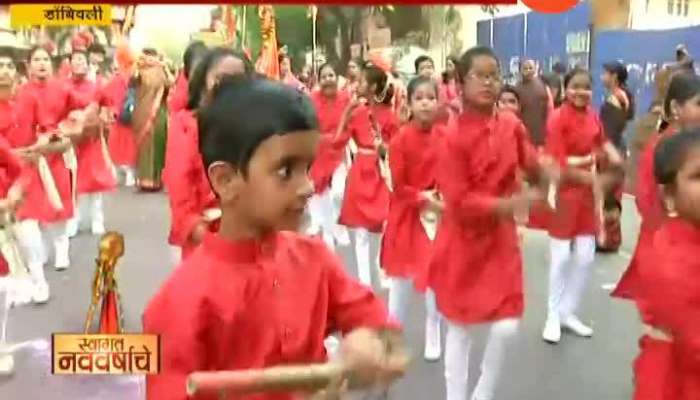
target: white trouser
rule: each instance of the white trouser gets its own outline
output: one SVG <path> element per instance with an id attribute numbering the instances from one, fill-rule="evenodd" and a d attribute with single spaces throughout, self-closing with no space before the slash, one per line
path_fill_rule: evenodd
<path id="1" fill-rule="evenodd" d="M 121 165 L 117 167 L 120 170 L 124 173 L 124 185 L 127 186 L 134 186 L 136 180 L 135 175 L 135 171 L 133 167 L 124 165 Z"/>
<path id="2" fill-rule="evenodd" d="M 46 250 L 44 240 L 53 246 L 54 254 L 54 261 L 57 266 L 69 265 L 69 254 L 70 242 L 66 230 L 66 223 L 62 221 L 41 226 L 41 228 L 37 220 L 25 220 L 18 223 L 17 231 L 18 235 L 18 240 L 23 251 L 27 262 L 27 266 L 34 282 L 45 282 L 43 267 L 48 258 L 48 253 Z"/>
<path id="3" fill-rule="evenodd" d="M 474 325 L 465 325 L 451 321 L 447 321 L 447 331 L 445 355 L 445 372 L 447 400 L 466 400 L 468 389 L 469 357 L 476 332 L 480 329 L 487 328 L 489 332 L 481 366 L 481 373 L 471 399 L 476 400 L 492 400 L 502 371 L 508 347 L 516 335 L 519 323 L 518 319 L 506 319 L 491 323 Z"/>
<path id="4" fill-rule="evenodd" d="M 548 316 L 556 318 L 557 316 L 563 320 L 576 313 L 586 289 L 595 255 L 595 238 L 591 235 L 576 236 L 573 241 L 551 238 L 550 249 L 549 293 L 548 304 Z M 567 267 L 571 264 L 572 256 L 575 256 L 575 265 L 571 271 L 567 271 Z"/>
<path id="5" fill-rule="evenodd" d="M 311 218 L 311 233 L 315 234 L 319 232 L 319 230 L 324 241 L 331 249 L 335 249 L 334 228 L 338 217 L 334 218 L 335 212 L 332 197 L 330 190 L 327 190 L 322 193 L 312 196 L 309 202 L 309 211 Z"/>
<path id="6" fill-rule="evenodd" d="M 81 194 L 78 198 L 78 204 L 76 208 L 74 217 L 70 220 L 68 228 L 69 233 L 76 233 L 87 220 L 92 227 L 97 227 L 104 228 L 104 222 L 103 199 L 103 193 L 92 193 L 90 194 Z"/>
<path id="7" fill-rule="evenodd" d="M 370 232 L 363 228 L 355 228 L 355 247 L 358 275 L 360 282 L 370 287 L 372 283 L 372 267 L 377 261 L 377 257 L 371 257 L 371 246 L 372 238 L 377 238 L 378 234 Z"/>
<path id="8" fill-rule="evenodd" d="M 391 278 L 391 282 L 389 290 L 388 307 L 390 314 L 405 326 L 407 324 L 408 310 L 413 289 L 413 280 L 404 278 Z M 425 294 L 426 319 L 430 321 L 438 322 L 440 316 L 437 309 L 435 294 L 431 289 L 428 289 Z"/>

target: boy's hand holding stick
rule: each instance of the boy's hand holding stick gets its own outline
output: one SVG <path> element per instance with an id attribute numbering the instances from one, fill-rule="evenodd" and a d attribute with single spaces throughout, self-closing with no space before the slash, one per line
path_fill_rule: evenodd
<path id="1" fill-rule="evenodd" d="M 270 392 L 313 392 L 326 391 L 318 394 L 325 398 L 330 397 L 332 393 L 341 392 L 347 389 L 360 389 L 378 386 L 387 386 L 404 374 L 410 362 L 410 358 L 397 332 L 360 328 L 348 334 L 343 340 L 341 348 L 341 361 L 320 364 L 295 365 L 235 371 L 198 372 L 189 375 L 187 385 L 187 392 L 190 396 L 222 393 L 243 394 Z"/>

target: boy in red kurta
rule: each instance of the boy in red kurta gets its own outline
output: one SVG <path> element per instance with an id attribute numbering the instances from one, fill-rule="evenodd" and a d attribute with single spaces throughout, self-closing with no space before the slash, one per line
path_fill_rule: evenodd
<path id="1" fill-rule="evenodd" d="M 697 256 L 700 252 L 700 158 L 700 130 L 694 128 L 665 139 L 658 146 L 655 155 L 655 177 L 663 187 L 664 207 L 669 216 L 655 235 L 653 251 L 649 254 L 656 262 L 641 282 L 641 292 L 656 325 L 654 331 L 672 345 L 672 360 L 670 367 L 664 364 L 656 377 L 664 386 L 662 399 L 691 400 L 700 398 L 700 260 Z"/>
<path id="2" fill-rule="evenodd" d="M 347 170 L 344 164 L 346 152 L 342 149 L 334 146 L 333 141 L 343 112 L 347 106 L 352 94 L 338 89 L 338 80 L 336 72 L 332 65 L 327 63 L 319 67 L 320 83 L 320 89 L 311 93 L 311 97 L 319 122 L 319 129 L 321 136 L 317 157 L 310 170 L 310 176 L 314 183 L 315 195 L 310 199 L 309 208 L 311 219 L 310 235 L 320 232 L 323 239 L 330 248 L 335 248 L 336 243 L 345 245 L 349 244 L 349 237 L 345 227 L 337 223 L 340 211 L 340 204 L 345 186 Z"/>
<path id="3" fill-rule="evenodd" d="M 86 122 L 82 134 L 74 140 L 75 153 L 77 160 L 77 187 L 78 205 L 74 216 L 68 225 L 68 235 L 73 238 L 80 230 L 82 222 L 89 221 L 91 228 L 91 232 L 95 235 L 105 234 L 103 200 L 103 194 L 116 188 L 117 182 L 116 172 L 107 148 L 106 139 L 103 133 L 103 126 L 98 117 Z M 71 92 L 73 102 L 72 108 L 84 109 L 90 104 L 95 103 L 103 107 L 110 107 L 109 98 L 97 82 L 88 79 L 88 56 L 84 51 L 76 50 L 71 56 L 72 75 L 67 81 L 68 88 Z"/>
<path id="4" fill-rule="evenodd" d="M 607 140 L 597 113 L 591 107 L 592 81 L 588 72 L 581 69 L 574 69 L 565 77 L 566 97 L 564 104 L 550 115 L 547 124 L 545 152 L 557 161 L 563 170 L 562 182 L 556 190 L 555 209 L 548 225 L 551 240 L 550 251 L 548 314 L 542 336 L 548 343 L 557 344 L 561 339 L 562 326 L 579 336 L 592 337 L 593 330 L 581 322 L 575 314 L 583 297 L 594 259 L 596 244 L 595 236 L 600 226 L 605 186 L 609 186 L 612 179 L 611 173 L 601 173 L 597 171 L 598 161 L 606 159 L 611 171 L 622 166 L 622 158 L 613 145 Z M 576 267 L 568 274 L 567 268 L 573 259 Z"/>
<path id="5" fill-rule="evenodd" d="M 432 252 L 432 244 L 442 206 L 437 187 L 436 174 L 439 148 L 442 143 L 443 126 L 434 123 L 438 107 L 437 83 L 430 77 L 419 76 L 408 84 L 408 95 L 411 119 L 391 141 L 389 148 L 389 164 L 391 172 L 393 190 L 391 194 L 388 218 L 380 249 L 382 266 L 391 280 L 388 305 L 390 313 L 403 323 L 407 323 L 408 306 L 414 287 L 421 292 L 426 292 L 426 324 L 424 358 L 429 361 L 437 361 L 441 355 L 440 319 L 432 290 L 426 290 L 427 268 Z"/>
<path id="6" fill-rule="evenodd" d="M 372 276 L 372 260 L 379 258 L 370 256 L 370 242 L 372 237 L 381 233 L 388 213 L 389 191 L 386 180 L 388 172 L 382 168 L 385 146 L 398 130 L 398 120 L 391 106 L 393 87 L 389 81 L 389 73 L 373 65 L 368 65 L 363 72 L 357 96 L 351 99 L 343 115 L 333 145 L 338 149 L 343 149 L 352 139 L 353 159 L 349 172 L 339 219 L 340 223 L 355 230 L 355 247 L 358 271 L 361 282 L 371 286 Z"/>
<path id="7" fill-rule="evenodd" d="M 294 233 L 302 219 L 306 203 L 314 189 L 306 173 L 314 158 L 319 138 L 311 105 L 302 93 L 274 81 L 243 79 L 221 85 L 212 103 L 198 114 L 203 141 L 200 146 L 210 182 L 220 200 L 223 213 L 219 232 L 206 234 L 201 246 L 179 266 L 148 305 L 144 315 L 144 332 L 162 335 L 162 373 L 147 377 L 147 395 L 149 399 L 185 399 L 185 378 L 191 372 L 257 368 L 284 364 L 322 362 L 327 358 L 322 340 L 334 331 L 350 332 L 358 328 L 369 328 L 371 333 L 362 335 L 375 345 L 381 335 L 398 345 L 397 338 L 381 300 L 346 274 L 338 258 L 320 242 Z M 358 346 L 357 335 L 350 334 L 343 342 L 348 360 L 370 376 L 386 376 L 392 372 L 392 360 L 378 361 L 386 352 L 369 355 L 365 344 Z M 288 392 L 244 397 L 248 399 L 294 399 Z"/>
<path id="8" fill-rule="evenodd" d="M 201 242 L 206 231 L 216 231 L 221 210 L 206 175 L 199 149 L 199 135 L 196 118 L 197 109 L 208 102 L 214 88 L 215 83 L 226 77 L 252 73 L 252 67 L 242 54 L 223 48 L 215 48 L 205 55 L 193 73 L 187 75 L 191 77 L 191 95 L 186 109 L 181 110 L 171 117 L 166 153 L 165 173 L 171 212 L 171 227 L 169 237 L 169 244 L 181 247 L 181 259 L 187 258 Z"/>
<path id="9" fill-rule="evenodd" d="M 485 47 L 474 47 L 461 57 L 460 71 L 464 109 L 457 122 L 457 128 L 447 131 L 439 158 L 437 184 L 446 204 L 435 241 L 429 269 L 429 285 L 435 291 L 438 309 L 448 322 L 445 356 L 445 374 L 448 400 L 464 400 L 467 395 L 469 356 L 477 324 L 488 324 L 490 332 L 481 368 L 482 373 L 472 396 L 473 400 L 493 400 L 505 358 L 507 347 L 515 334 L 524 309 L 521 254 L 513 215 L 526 209 L 531 201 L 542 197 L 542 191 L 534 188 L 522 193 L 518 178 L 518 170 L 539 178 L 541 168 L 522 122 L 510 112 L 497 111 L 496 106 L 501 83 L 499 63 L 493 51 Z"/>
<path id="10" fill-rule="evenodd" d="M 678 130 L 700 127 L 700 78 L 690 74 L 679 74 L 672 79 L 664 103 L 664 112 L 671 121 L 670 125 L 651 139 L 642 153 L 639 161 L 637 183 L 636 204 L 642 219 L 637 245 L 632 260 L 613 293 L 614 297 L 626 298 L 635 302 L 645 326 L 645 333 L 640 340 L 640 353 L 634 364 L 635 380 L 635 400 L 670 400 L 674 399 L 668 391 L 668 379 L 673 378 L 672 367 L 673 356 L 672 349 L 672 342 L 662 335 L 656 335 L 658 323 L 650 311 L 643 296 L 642 288 L 648 280 L 651 285 L 655 284 L 653 271 L 660 266 L 654 256 L 655 248 L 654 236 L 666 218 L 658 183 L 654 174 L 654 154 L 659 143 L 665 138 L 675 135 Z"/>

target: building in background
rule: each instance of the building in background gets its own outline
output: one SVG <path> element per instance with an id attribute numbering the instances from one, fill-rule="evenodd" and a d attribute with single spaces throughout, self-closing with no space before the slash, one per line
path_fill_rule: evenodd
<path id="1" fill-rule="evenodd" d="M 694 0 L 631 0 L 630 15 L 630 28 L 638 30 L 652 30 L 682 28 L 696 25 L 700 25 L 700 1 Z"/>

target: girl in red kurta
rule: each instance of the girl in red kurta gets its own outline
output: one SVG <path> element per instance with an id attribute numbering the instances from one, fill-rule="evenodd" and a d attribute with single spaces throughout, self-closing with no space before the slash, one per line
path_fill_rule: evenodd
<path id="1" fill-rule="evenodd" d="M 372 272 L 371 262 L 378 259 L 370 256 L 370 239 L 380 234 L 387 216 L 389 201 L 389 191 L 386 180 L 388 173 L 382 166 L 385 150 L 384 143 L 388 143 L 398 130 L 398 120 L 392 109 L 391 103 L 393 88 L 389 81 L 389 73 L 372 64 L 364 69 L 358 90 L 358 96 L 352 98 L 342 117 L 338 132 L 333 145 L 338 149 L 343 149 L 349 142 L 353 153 L 353 159 L 348 176 L 339 222 L 348 227 L 355 229 L 355 239 L 357 266 L 360 279 L 363 283 L 370 285 Z M 365 103 L 361 104 L 360 97 Z"/>
<path id="2" fill-rule="evenodd" d="M 654 154 L 660 141 L 675 134 L 679 130 L 700 127 L 700 78 L 690 74 L 681 74 L 674 77 L 670 83 L 664 103 L 664 112 L 671 124 L 650 140 L 640 157 L 637 183 L 636 204 L 642 220 L 637 245 L 631 262 L 612 294 L 615 297 L 625 298 L 634 301 L 640 312 L 641 318 L 645 325 L 645 334 L 639 341 L 640 353 L 634 364 L 635 376 L 635 400 L 673 400 L 667 390 L 669 380 L 673 375 L 671 369 L 673 358 L 671 341 L 660 335 L 656 335 L 658 323 L 649 311 L 641 289 L 647 281 L 653 286 L 653 272 L 660 266 L 653 256 L 655 249 L 654 236 L 666 218 L 659 190 L 659 185 L 654 174 Z"/>
<path id="3" fill-rule="evenodd" d="M 653 317 L 655 326 L 649 332 L 664 338 L 671 347 L 671 360 L 660 360 L 658 374 L 649 378 L 658 380 L 663 386 L 663 397 L 646 397 L 681 400 L 694 400 L 700 398 L 700 257 L 700 206 L 700 130 L 696 129 L 681 132 L 662 141 L 656 149 L 654 167 L 656 180 L 663 186 L 663 202 L 668 216 L 655 235 L 650 255 L 656 262 L 641 282 L 640 288 L 646 303 L 647 309 Z"/>
<path id="4" fill-rule="evenodd" d="M 380 299 L 367 288 L 350 278 L 336 256 L 320 241 L 295 233 L 303 218 L 305 206 L 314 189 L 307 172 L 314 158 L 319 138 L 312 106 L 305 95 L 280 83 L 266 80 L 243 79 L 222 84 L 213 102 L 198 113 L 198 123 L 202 133 L 200 147 L 209 179 L 221 203 L 222 213 L 220 231 L 205 235 L 202 245 L 176 269 L 149 303 L 144 314 L 144 332 L 160 335 L 163 351 L 161 373 L 147 377 L 147 399 L 187 400 L 186 379 L 191 372 L 260 368 L 325 361 L 327 357 L 323 342 L 325 337 L 338 330 L 347 335 L 343 340 L 344 360 L 368 377 L 389 378 L 395 361 L 378 341 L 381 337 L 397 347 L 396 332 Z M 252 400 L 289 400 L 297 398 L 293 393 L 278 392 L 245 396 Z M 202 400 L 222 397 L 211 395 L 194 397 Z"/>
<path id="5" fill-rule="evenodd" d="M 87 121 L 82 135 L 75 140 L 75 152 L 77 159 L 77 187 L 78 205 L 74 217 L 68 225 L 68 233 L 70 237 L 76 236 L 81 227 L 82 222 L 87 220 L 90 224 L 92 233 L 96 235 L 105 234 L 103 202 L 103 194 L 116 188 L 117 182 L 116 171 L 112 162 L 102 130 L 102 122 L 97 119 L 93 121 Z M 93 102 L 104 107 L 109 107 L 109 100 L 100 86 L 87 78 L 88 62 L 87 53 L 75 50 L 71 56 L 72 74 L 67 82 L 73 101 L 72 108 L 84 109 Z"/>
<path id="6" fill-rule="evenodd" d="M 333 66 L 327 63 L 319 67 L 320 89 L 311 93 L 311 99 L 317 114 L 321 139 L 317 156 L 310 170 L 310 175 L 315 187 L 315 195 L 309 200 L 309 207 L 311 222 L 310 234 L 320 233 L 323 239 L 329 247 L 335 248 L 336 243 L 345 245 L 349 243 L 347 231 L 344 226 L 337 223 L 348 170 L 345 165 L 346 151 L 333 145 L 333 141 L 342 115 L 347 106 L 351 96 L 348 92 L 338 90 L 338 77 Z"/>
<path id="7" fill-rule="evenodd" d="M 440 155 L 437 184 L 446 205 L 438 228 L 429 269 L 429 285 L 436 293 L 438 309 L 448 322 L 445 356 L 445 374 L 448 400 L 464 400 L 467 396 L 469 355 L 477 326 L 486 324 L 490 331 L 481 368 L 482 372 L 471 399 L 493 400 L 509 342 L 514 338 L 524 308 L 521 254 L 513 215 L 527 208 L 532 199 L 542 198 L 541 190 L 530 189 L 522 193 L 518 179 L 518 170 L 539 175 L 540 168 L 522 122 L 510 112 L 497 111 L 496 104 L 500 88 L 500 67 L 496 56 L 490 48 L 476 47 L 467 51 L 460 60 L 464 110 L 457 120 L 457 128 L 447 132 Z"/>
<path id="8" fill-rule="evenodd" d="M 168 178 L 168 197 L 170 202 L 171 226 L 168 240 L 171 245 L 180 247 L 182 260 L 187 259 L 200 244 L 204 236 L 208 232 L 217 230 L 221 210 L 207 178 L 199 150 L 199 133 L 196 118 L 197 110 L 208 102 L 216 84 L 222 79 L 237 75 L 250 74 L 253 68 L 243 54 L 224 48 L 214 48 L 205 55 L 195 70 L 189 75 L 191 95 L 186 109 L 180 111 L 171 118 L 166 153 L 165 173 Z"/>
<path id="9" fill-rule="evenodd" d="M 565 78 L 566 102 L 549 116 L 547 124 L 545 151 L 555 159 L 563 169 L 563 180 L 556 190 L 555 209 L 548 225 L 550 239 L 550 260 L 548 314 L 542 338 L 549 343 L 559 343 L 562 326 L 583 337 L 592 337 L 593 330 L 581 322 L 575 314 L 585 290 L 595 256 L 596 241 L 595 236 L 600 226 L 599 222 L 602 209 L 604 181 L 610 180 L 609 175 L 596 172 L 597 162 L 605 157 L 611 167 L 621 167 L 622 158 L 613 145 L 607 140 L 597 113 L 591 107 L 591 78 L 587 70 L 573 69 Z M 573 259 L 575 265 L 570 274 L 567 268 Z"/>
<path id="10" fill-rule="evenodd" d="M 437 224 L 437 218 L 443 207 L 437 191 L 436 168 L 443 131 L 443 126 L 434 123 L 438 105 L 437 85 L 431 77 L 417 77 L 408 84 L 409 104 L 412 118 L 391 141 L 389 148 L 389 162 L 392 178 L 393 191 L 391 197 L 387 223 L 381 244 L 381 264 L 391 281 L 389 292 L 389 312 L 403 323 L 407 322 L 408 305 L 415 286 L 421 293 L 426 291 L 427 269 L 432 252 L 432 242 Z M 441 350 L 440 319 L 432 290 L 428 290 L 426 294 L 426 331 L 424 357 L 432 362 L 440 358 Z"/>
<path id="11" fill-rule="evenodd" d="M 55 251 L 54 261 L 56 269 L 66 269 L 69 265 L 69 240 L 66 230 L 66 222 L 72 217 L 74 205 L 70 170 L 63 153 L 70 147 L 69 139 L 61 135 L 59 124 L 68 118 L 72 101 L 71 94 L 64 82 L 51 78 L 52 70 L 50 57 L 47 51 L 40 47 L 35 47 L 29 53 L 29 69 L 32 80 L 20 89 L 17 98 L 17 114 L 19 118 L 19 128 L 9 140 L 14 148 L 35 147 L 37 153 L 42 154 L 37 159 L 34 167 L 26 169 L 28 185 L 24 202 L 17 212 L 17 217 L 22 221 L 19 239 L 27 254 L 27 263 L 36 285 L 35 302 L 44 302 L 48 300 L 49 292 L 42 268 L 47 258 L 43 243 L 43 235 L 47 236 Z"/>

